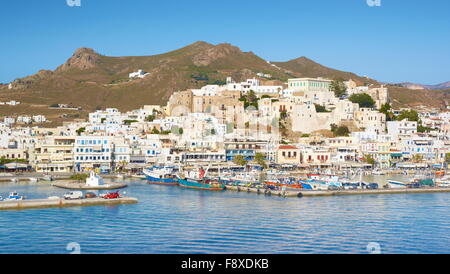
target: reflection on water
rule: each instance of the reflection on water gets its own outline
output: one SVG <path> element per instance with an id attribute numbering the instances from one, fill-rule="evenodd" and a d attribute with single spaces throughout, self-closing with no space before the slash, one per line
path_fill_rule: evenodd
<path id="1" fill-rule="evenodd" d="M 302 199 L 259 196 L 251 193 L 223 192 L 205 192 L 164 186 L 148 185 L 141 181 L 134 181 L 126 191 L 129 196 L 140 198 L 137 205 L 104 206 L 0 212 L 0 253 L 68 253 L 66 245 L 73 242 L 81 244 L 81 253 L 367 253 L 367 245 L 372 242 L 380 244 L 382 253 L 450 253 L 450 221 L 448 217 L 450 210 L 449 194 L 372 195 L 307 198 Z M 67 191 L 51 187 L 48 183 L 0 184 L 0 195 L 5 196 L 10 191 L 16 190 L 29 198 L 44 198 L 62 194 Z M 380 182 L 386 179 L 381 176 L 364 178 L 368 181 Z"/>

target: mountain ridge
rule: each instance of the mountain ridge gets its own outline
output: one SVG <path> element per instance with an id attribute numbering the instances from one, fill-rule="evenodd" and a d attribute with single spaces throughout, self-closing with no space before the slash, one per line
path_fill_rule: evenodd
<path id="1" fill-rule="evenodd" d="M 84 117 L 87 112 L 106 107 L 116 107 L 123 111 L 134 109 L 146 104 L 165 104 L 173 92 L 193 88 L 199 88 L 207 84 L 222 84 L 228 76 L 239 82 L 254 77 L 260 72 L 272 75 L 272 81 L 285 82 L 290 78 L 309 77 L 320 77 L 345 80 L 352 79 L 360 84 L 380 85 L 378 81 L 352 73 L 338 70 L 324 66 L 304 56 L 284 62 L 269 62 L 251 52 L 243 52 L 239 47 L 226 43 L 215 45 L 200 41 L 162 54 L 143 56 L 128 56 L 116 57 L 101 55 L 91 48 L 83 47 L 78 49 L 63 63 L 54 70 L 40 70 L 35 74 L 14 80 L 11 84 L 12 89 L 7 85 L 0 85 L 0 101 L 13 100 L 23 102 L 28 109 L 15 108 L 16 114 L 39 113 L 43 108 L 53 104 L 67 104 L 82 107 Z M 448 100 L 447 94 L 437 96 L 428 92 L 414 91 L 404 88 L 396 87 L 394 94 L 394 103 L 399 106 L 412 106 L 425 103 L 431 106 L 443 106 Z M 143 79 L 130 80 L 129 74 L 141 69 L 150 74 Z M 0 109 L 0 115 L 11 115 L 10 110 Z M 412 99 L 403 95 L 410 94 Z"/>

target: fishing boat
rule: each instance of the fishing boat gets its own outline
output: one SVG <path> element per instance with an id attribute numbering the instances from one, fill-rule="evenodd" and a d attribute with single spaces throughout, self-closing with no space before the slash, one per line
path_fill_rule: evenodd
<path id="1" fill-rule="evenodd" d="M 10 192 L 9 196 L 3 200 L 7 201 L 23 200 L 24 200 L 24 197 L 19 195 L 18 193 L 14 191 L 15 192 Z"/>
<path id="2" fill-rule="evenodd" d="M 220 183 L 218 179 L 212 179 L 205 177 L 206 173 L 205 169 L 200 168 L 199 172 L 192 171 L 188 173 L 188 176 L 183 176 L 178 178 L 178 185 L 181 187 L 185 188 L 205 190 L 216 191 L 220 191 L 224 189 L 225 187 L 224 183 Z"/>
<path id="3" fill-rule="evenodd" d="M 411 183 L 414 184 L 418 184 L 422 186 L 434 186 L 435 184 L 434 180 L 431 176 L 421 175 L 416 175 L 415 177 L 411 179 Z"/>
<path id="4" fill-rule="evenodd" d="M 372 171 L 371 174 L 374 175 L 380 176 L 385 175 L 387 174 L 382 170 L 380 169 L 376 169 Z"/>
<path id="5" fill-rule="evenodd" d="M 447 176 L 437 179 L 436 180 L 436 185 L 439 187 L 450 187 L 450 175 L 447 175 Z"/>
<path id="6" fill-rule="evenodd" d="M 392 180 L 388 180 L 389 189 L 390 188 L 396 189 L 401 188 L 407 188 L 408 184 L 408 183 Z"/>
<path id="7" fill-rule="evenodd" d="M 268 186 L 283 188 L 284 187 L 288 189 L 302 189 L 304 188 L 302 183 L 301 182 L 296 180 L 293 178 L 277 178 L 279 179 L 269 180 L 264 183 Z"/>
<path id="8" fill-rule="evenodd" d="M 50 182 L 54 180 L 52 175 L 46 175 L 42 177 L 42 180 L 45 181 L 49 181 Z"/>
<path id="9" fill-rule="evenodd" d="M 143 171 L 143 172 L 149 184 L 171 185 L 177 185 L 178 181 L 174 173 L 174 168 L 172 167 L 156 167 L 156 166 L 150 169 L 146 170 Z"/>

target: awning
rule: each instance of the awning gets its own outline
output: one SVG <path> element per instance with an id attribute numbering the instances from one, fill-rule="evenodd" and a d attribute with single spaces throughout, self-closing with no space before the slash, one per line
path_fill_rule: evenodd
<path id="1" fill-rule="evenodd" d="M 2 166 L 1 167 L 1 168 L 8 169 L 26 169 L 30 166 L 28 164 L 20 163 L 9 163 Z"/>

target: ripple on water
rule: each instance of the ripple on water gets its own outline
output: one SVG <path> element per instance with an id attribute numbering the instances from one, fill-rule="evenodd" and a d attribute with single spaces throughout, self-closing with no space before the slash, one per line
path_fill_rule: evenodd
<path id="1" fill-rule="evenodd" d="M 175 187 L 155 186 L 140 182 L 132 183 L 126 191 L 128 195 L 139 198 L 139 204 L 133 205 L 107 206 L 0 212 L 0 253 L 68 253 L 67 244 L 74 242 L 80 243 L 82 253 L 366 253 L 367 243 L 378 242 L 385 253 L 450 253 L 450 221 L 447 216 L 450 211 L 449 194 L 380 195 L 327 197 L 319 198 L 287 199 L 232 192 L 207 192 L 186 190 Z M 66 191 L 53 188 L 47 184 L 34 185 L 21 183 L 0 185 L 0 195 L 16 190 L 30 198 L 43 198 L 55 195 L 61 195 Z"/>

